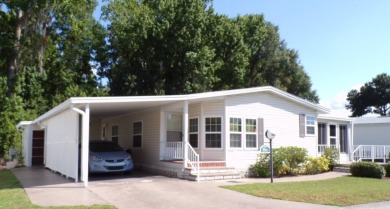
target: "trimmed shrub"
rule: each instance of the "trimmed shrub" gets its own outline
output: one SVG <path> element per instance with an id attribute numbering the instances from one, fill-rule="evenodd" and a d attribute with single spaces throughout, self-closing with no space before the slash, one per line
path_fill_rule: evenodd
<path id="1" fill-rule="evenodd" d="M 260 154 L 259 153 L 258 158 L 256 163 L 250 166 L 250 168 L 251 174 L 252 174 L 257 177 L 269 177 L 270 175 L 270 167 L 269 158 L 269 154 Z"/>
<path id="2" fill-rule="evenodd" d="M 333 166 L 337 165 L 339 158 L 339 150 L 335 148 L 329 147 L 331 148 L 325 148 L 324 151 L 325 152 L 321 155 L 329 160 L 330 167 L 335 167 Z"/>
<path id="3" fill-rule="evenodd" d="M 384 165 L 385 175 L 386 177 L 390 177 L 390 163 L 388 163 Z"/>
<path id="4" fill-rule="evenodd" d="M 268 154 L 259 154 L 258 157 L 257 162 L 253 165 L 250 166 L 250 173 L 257 177 L 269 177 L 271 176 L 270 169 L 270 155 Z M 273 170 L 274 176 L 279 176 L 281 175 L 280 171 L 282 170 L 282 162 L 277 160 L 279 159 L 276 157 L 275 159 L 275 154 L 273 153 L 274 157 L 273 164 Z"/>
<path id="5" fill-rule="evenodd" d="M 315 158 L 313 157 L 308 157 L 306 162 L 304 164 L 304 173 L 306 174 L 310 174 L 310 175 L 322 173 L 328 171 L 329 169 L 330 164 L 328 159 L 322 156 L 320 157 Z"/>
<path id="6" fill-rule="evenodd" d="M 383 176 L 383 167 L 373 162 L 355 162 L 350 165 L 350 171 L 353 177 L 354 176 L 359 177 L 378 178 L 382 178 Z"/>
<path id="7" fill-rule="evenodd" d="M 277 174 L 280 175 L 296 175 L 300 173 L 301 171 L 302 164 L 306 161 L 307 157 L 307 150 L 304 148 L 302 148 L 294 146 L 291 146 L 287 147 L 281 147 L 277 149 L 274 150 L 274 168 L 276 162 L 277 166 L 276 167 L 280 170 L 277 170 Z"/>

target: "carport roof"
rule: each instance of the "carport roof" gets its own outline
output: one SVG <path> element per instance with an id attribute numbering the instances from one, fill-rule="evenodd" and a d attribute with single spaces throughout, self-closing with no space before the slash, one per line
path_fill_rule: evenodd
<path id="1" fill-rule="evenodd" d="M 90 105 L 91 114 L 97 116 L 103 116 L 108 113 L 112 115 L 117 115 L 125 112 L 129 112 L 143 109 L 176 103 L 182 101 L 188 101 L 189 103 L 193 103 L 203 101 L 219 99 L 232 95 L 246 94 L 250 93 L 265 92 L 279 96 L 285 99 L 299 104 L 316 111 L 320 114 L 330 113 L 330 110 L 326 108 L 303 99 L 278 89 L 270 86 L 265 86 L 263 87 L 259 87 L 240 89 L 220 91 L 181 95 L 159 96 L 130 96 L 108 97 L 74 97 L 70 98 L 34 120 L 33 123 L 37 123 L 49 118 L 67 109 L 75 107 L 78 108 L 83 108 L 86 104 Z"/>

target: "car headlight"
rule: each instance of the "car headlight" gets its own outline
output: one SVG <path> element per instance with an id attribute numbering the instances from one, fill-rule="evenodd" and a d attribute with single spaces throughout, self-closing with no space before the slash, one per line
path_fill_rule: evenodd
<path id="1" fill-rule="evenodd" d="M 93 154 L 91 159 L 94 161 L 98 161 L 97 162 L 103 161 L 103 159 L 95 155 L 94 156 Z"/>
<path id="2" fill-rule="evenodd" d="M 127 160 L 131 160 L 132 158 L 130 154 L 129 153 L 126 159 Z"/>

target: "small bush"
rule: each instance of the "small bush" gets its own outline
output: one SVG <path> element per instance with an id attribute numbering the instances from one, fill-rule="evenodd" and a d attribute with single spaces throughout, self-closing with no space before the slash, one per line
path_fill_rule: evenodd
<path id="1" fill-rule="evenodd" d="M 256 163 L 250 166 L 250 170 L 253 175 L 257 177 L 269 177 L 270 175 L 270 167 L 269 158 L 269 154 L 260 154 L 259 153 L 258 158 Z"/>
<path id="2" fill-rule="evenodd" d="M 350 171 L 352 175 L 352 176 L 361 177 L 378 178 L 382 178 L 383 176 L 383 167 L 375 163 L 371 162 L 355 162 L 350 165 Z"/>
<path id="3" fill-rule="evenodd" d="M 328 159 L 322 156 L 317 158 L 312 157 L 308 157 L 307 160 L 304 165 L 304 173 L 306 174 L 310 174 L 310 175 L 322 173 L 328 171 L 329 169 L 330 164 Z"/>
<path id="4" fill-rule="evenodd" d="M 329 147 L 331 148 L 325 148 L 324 153 L 323 152 L 322 156 L 328 159 L 331 167 L 335 166 L 336 165 L 337 165 L 339 158 L 339 150 L 335 148 Z"/>
<path id="5" fill-rule="evenodd" d="M 385 175 L 386 177 L 390 177 L 390 163 L 388 163 L 384 165 Z"/>

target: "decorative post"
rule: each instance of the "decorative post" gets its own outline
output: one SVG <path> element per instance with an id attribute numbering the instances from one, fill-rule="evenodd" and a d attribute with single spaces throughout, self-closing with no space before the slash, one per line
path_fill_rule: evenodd
<path id="1" fill-rule="evenodd" d="M 268 130 L 267 130 L 265 134 L 266 136 L 270 141 L 270 169 L 271 179 L 271 183 L 273 183 L 273 154 L 272 143 L 272 139 L 275 138 L 276 135 Z"/>

